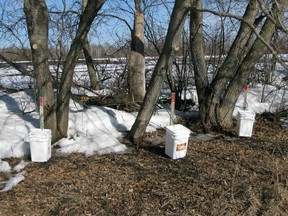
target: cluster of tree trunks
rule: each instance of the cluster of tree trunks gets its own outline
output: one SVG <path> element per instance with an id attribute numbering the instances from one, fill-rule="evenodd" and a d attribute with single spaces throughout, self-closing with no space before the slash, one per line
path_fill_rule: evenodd
<path id="1" fill-rule="evenodd" d="M 212 81 L 208 81 L 208 72 L 205 60 L 203 32 L 202 0 L 180 1 L 176 0 L 170 22 L 164 46 L 159 59 L 153 72 L 153 76 L 144 99 L 143 105 L 131 130 L 127 136 L 133 143 L 138 143 L 142 141 L 145 130 L 153 113 L 153 109 L 157 101 L 160 91 L 158 83 L 162 81 L 160 77 L 166 73 L 167 66 L 171 55 L 173 39 L 188 11 L 190 11 L 190 36 L 191 58 L 193 62 L 198 99 L 200 116 L 205 130 L 208 131 L 215 127 L 219 130 L 224 130 L 232 128 L 232 116 L 236 101 L 240 94 L 245 83 L 259 58 L 263 56 L 268 47 L 267 44 L 270 43 L 276 30 L 277 21 L 281 20 L 282 17 L 287 8 L 288 2 L 284 0 L 273 2 L 270 14 L 273 14 L 273 19 L 270 17 L 257 17 L 263 6 L 259 0 L 251 0 L 248 5 L 245 13 L 241 20 L 241 25 L 237 35 L 222 65 L 219 67 L 216 75 Z M 260 29 L 260 33 L 256 32 Z"/>
<path id="2" fill-rule="evenodd" d="M 190 11 L 190 56 L 193 64 L 201 119 L 204 127 L 207 131 L 216 126 L 219 130 L 229 129 L 232 125 L 232 115 L 236 101 L 241 92 L 246 81 L 254 67 L 257 60 L 269 49 L 273 53 L 270 44 L 278 26 L 282 27 L 281 20 L 287 8 L 288 0 L 271 1 L 271 7 L 264 10 L 264 4 L 258 0 L 249 0 L 245 13 L 242 17 L 218 13 L 219 16 L 229 16 L 239 19 L 240 25 L 237 35 L 222 63 L 218 68 L 214 80 L 208 80 L 208 69 L 205 61 L 203 27 L 203 12 L 217 13 L 202 9 L 202 0 L 175 0 L 164 45 L 161 51 L 150 82 L 146 92 L 145 84 L 144 33 L 144 26 L 145 22 L 143 13 L 142 0 L 134 0 L 135 8 L 133 29 L 131 27 L 131 51 L 129 57 L 129 94 L 133 102 L 134 101 L 143 103 L 134 124 L 127 136 L 134 144 L 141 142 L 158 100 L 163 81 L 171 69 L 172 59 L 179 49 L 178 45 L 187 15 Z M 67 136 L 69 113 L 69 102 L 71 95 L 71 89 L 74 70 L 79 54 L 83 49 L 91 81 L 91 88 L 96 89 L 100 88 L 92 60 L 87 35 L 94 19 L 106 1 L 83 0 L 82 12 L 77 30 L 67 55 L 61 77 L 57 98 L 55 99 L 48 61 L 48 43 L 49 15 L 45 0 L 24 0 L 24 10 L 26 17 L 28 33 L 32 52 L 32 58 L 38 94 L 45 96 L 44 105 L 45 109 L 44 116 L 45 127 L 52 130 L 53 142 Z"/>
<path id="3" fill-rule="evenodd" d="M 80 18 L 79 25 L 75 36 L 73 40 L 68 54 L 66 59 L 61 77 L 60 89 L 56 100 L 54 97 L 54 93 L 51 76 L 48 63 L 48 56 L 49 52 L 48 47 L 48 36 L 49 14 L 45 0 L 24 0 L 24 10 L 26 17 L 27 26 L 29 39 L 32 52 L 32 59 L 36 81 L 37 90 L 39 95 L 45 95 L 44 106 L 44 119 L 45 127 L 51 129 L 52 133 L 52 142 L 55 142 L 60 139 L 67 136 L 69 113 L 69 104 L 71 93 L 71 89 L 74 70 L 80 52 L 83 48 L 91 25 L 94 19 L 105 2 L 105 0 L 100 0 L 96 1 L 92 0 L 88 0 L 86 7 Z"/>

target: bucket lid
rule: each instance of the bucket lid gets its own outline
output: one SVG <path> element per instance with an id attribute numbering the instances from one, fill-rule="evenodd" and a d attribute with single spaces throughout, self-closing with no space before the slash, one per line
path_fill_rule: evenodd
<path id="1" fill-rule="evenodd" d="M 254 118 L 255 117 L 255 113 L 253 111 L 245 110 L 239 110 L 237 115 L 240 117 L 249 117 Z"/>
<path id="2" fill-rule="evenodd" d="M 187 134 L 189 135 L 191 131 L 187 128 L 184 126 L 180 124 L 176 124 L 174 125 L 168 126 L 167 125 L 166 130 L 173 134 Z"/>
<path id="3" fill-rule="evenodd" d="M 42 134 L 47 134 L 51 135 L 51 129 L 44 129 L 35 128 L 31 129 L 31 130 L 29 134 L 32 135 L 37 134 L 41 134 L 42 137 Z"/>

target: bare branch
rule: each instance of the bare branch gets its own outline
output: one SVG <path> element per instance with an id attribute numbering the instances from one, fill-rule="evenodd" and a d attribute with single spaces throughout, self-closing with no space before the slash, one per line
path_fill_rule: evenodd
<path id="1" fill-rule="evenodd" d="M 280 64 L 287 70 L 288 70 L 288 66 L 280 57 L 279 59 L 278 53 L 274 50 L 272 46 L 270 46 L 268 42 L 266 42 L 264 38 L 261 36 L 257 30 L 257 28 L 252 24 L 251 24 L 244 19 L 242 18 L 244 17 L 233 14 L 225 12 L 217 12 L 213 10 L 205 8 L 197 8 L 195 9 L 201 12 L 207 12 L 213 14 L 217 16 L 224 17 L 229 17 L 234 18 L 242 22 L 245 22 L 253 31 L 256 36 L 269 50 L 275 57 Z M 287 31 L 286 29 L 285 34 Z M 274 24 L 276 25 L 275 22 Z"/>
<path id="2" fill-rule="evenodd" d="M 287 34 L 288 34 L 288 29 L 286 29 L 279 18 L 279 16 L 277 16 L 277 20 L 272 16 L 271 15 L 264 6 L 264 4 L 262 0 L 257 0 L 263 13 L 264 13 L 267 18 L 271 20 L 271 22 L 277 26 L 277 28 L 281 29 L 281 30 Z M 279 5 L 277 1 L 275 1 L 275 3 L 277 6 L 278 10 L 280 10 Z"/>
<path id="3" fill-rule="evenodd" d="M 31 71 L 28 71 L 27 69 L 16 63 L 15 63 L 12 61 L 8 59 L 0 53 L 0 59 L 2 60 L 12 67 L 18 71 L 22 74 L 28 76 L 32 76 L 32 75 Z"/>
<path id="4" fill-rule="evenodd" d="M 115 15 L 109 14 L 98 14 L 98 16 L 109 17 L 115 18 L 125 23 L 131 32 L 132 32 L 133 29 L 132 28 L 126 19 L 120 17 Z"/>

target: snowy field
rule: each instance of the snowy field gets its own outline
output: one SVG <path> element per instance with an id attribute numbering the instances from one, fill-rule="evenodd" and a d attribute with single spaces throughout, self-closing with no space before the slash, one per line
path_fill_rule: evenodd
<path id="1" fill-rule="evenodd" d="M 33 84 L 33 80 L 28 77 L 24 77 L 12 69 L 2 68 L 0 71 L 0 83 L 2 86 L 14 89 L 26 89 L 15 93 L 7 94 L 1 91 L 0 92 L 0 172 L 8 173 L 13 172 L 8 182 L 1 182 L 7 186 L 1 192 L 9 190 L 19 182 L 25 179 L 25 166 L 32 161 L 23 161 L 15 167 L 11 167 L 7 162 L 1 159 L 16 157 L 30 156 L 29 132 L 35 128 L 39 128 L 39 117 L 35 103 L 35 97 L 32 91 L 28 89 Z M 85 108 L 81 105 L 71 100 L 70 105 L 70 115 L 69 122 L 68 137 L 59 141 L 53 145 L 53 153 L 61 155 L 65 155 L 76 152 L 83 153 L 88 157 L 94 154 L 108 154 L 113 152 L 122 153 L 130 152 L 130 149 L 120 142 L 127 131 L 129 131 L 135 120 L 137 113 L 129 113 L 106 107 L 92 106 Z M 287 85 L 282 80 L 283 74 L 279 73 L 275 86 L 256 84 L 249 87 L 248 94 L 248 109 L 256 113 L 270 112 L 274 112 L 288 106 L 288 90 Z M 164 109 L 156 111 L 152 118 L 146 131 L 153 131 L 160 127 L 165 127 L 169 125 L 170 118 L 169 113 Z M 82 73 L 86 69 L 84 65 L 77 65 L 75 77 L 78 81 L 82 79 L 87 79 L 87 76 Z M 234 112 L 234 116 L 236 117 L 238 110 L 243 107 L 243 102 L 244 94 L 242 93 L 237 101 Z M 177 111 L 176 115 L 190 115 L 192 112 L 181 113 Z M 195 98 L 195 92 L 192 88 L 187 96 L 191 95 Z M 283 124 L 288 124 L 287 120 L 283 120 Z"/>

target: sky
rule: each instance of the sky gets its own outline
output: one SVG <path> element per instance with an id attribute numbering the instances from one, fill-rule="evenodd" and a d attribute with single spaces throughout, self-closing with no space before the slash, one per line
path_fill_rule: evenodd
<path id="1" fill-rule="evenodd" d="M 120 1 L 110 0 L 105 3 L 100 11 L 101 16 L 96 17 L 94 23 L 89 32 L 89 40 L 95 44 L 113 44 L 120 41 L 130 40 L 130 36 L 129 29 L 125 23 L 121 19 L 125 19 L 130 26 L 133 26 L 133 1 L 127 1 L 131 6 Z M 0 0 L 0 18 L 3 23 L 8 26 L 12 26 L 12 32 L 6 28 L 2 28 L 0 22 L 0 47 L 6 47 L 13 46 L 21 47 L 22 44 L 26 47 L 29 46 L 25 20 L 23 18 L 24 14 L 23 9 L 23 1 Z M 56 31 L 55 20 L 53 17 L 60 16 L 59 13 L 54 13 L 52 12 L 64 10 L 64 2 L 66 11 L 79 10 L 80 6 L 79 4 L 75 4 L 76 1 L 68 0 L 63 1 L 55 0 L 46 0 L 47 6 L 51 12 L 50 31 L 49 33 L 50 41 L 54 40 L 57 41 L 57 37 L 59 37 L 61 30 L 58 25 L 58 31 Z M 158 22 L 158 25 L 167 26 L 169 16 L 167 15 L 165 7 L 162 5 L 157 8 L 153 7 L 149 8 L 155 16 L 155 23 Z M 67 28 L 64 29 L 64 34 L 67 33 L 67 37 L 71 36 L 68 30 L 68 26 L 76 24 L 75 20 L 70 20 L 70 18 L 66 18 L 65 21 Z M 76 18 L 76 13 L 68 13 Z M 68 45 L 70 45 L 71 39 L 63 41 L 68 41 Z M 105 16 L 108 14 L 112 15 L 114 16 Z M 115 17 L 121 17 L 118 19 Z M 53 25 L 54 29 L 52 30 Z"/>
<path id="2" fill-rule="evenodd" d="M 0 192 L 5 192 L 10 190 L 20 182 L 25 180 L 25 166 L 30 163 L 43 163 L 51 157 L 58 156 L 65 156 L 76 152 L 81 153 L 88 157 L 95 154 L 103 154 L 118 153 L 125 154 L 134 150 L 128 147 L 122 143 L 122 138 L 134 123 L 137 113 L 131 113 L 102 106 L 89 106 L 86 108 L 72 100 L 70 102 L 70 107 L 68 137 L 63 139 L 52 145 L 52 152 L 50 156 L 47 152 L 36 153 L 37 158 L 40 154 L 40 162 L 30 160 L 31 152 L 39 142 L 43 143 L 43 138 L 46 146 L 49 147 L 49 139 L 41 134 L 38 136 L 40 122 L 38 113 L 36 110 L 35 100 L 33 93 L 30 89 L 9 94 L 0 90 L 0 173 L 4 172 L 9 178 L 5 180 L 0 180 L 0 186 L 4 185 Z M 264 90 L 262 84 L 255 84 L 248 87 L 248 104 L 247 113 L 252 114 L 266 112 L 273 112 L 283 106 L 288 106 L 288 94 L 287 83 L 285 88 L 279 88 L 281 79 L 284 75 L 280 73 L 275 80 L 278 87 L 267 85 Z M 24 88 L 28 86 L 29 79 L 18 75 L 18 79 L 12 78 L 17 72 L 11 69 L 7 71 L 1 67 L 0 72 L 0 81 L 3 86 L 14 88 Z M 166 109 L 157 109 L 151 119 L 146 131 L 154 131 L 158 128 L 165 128 L 170 125 L 170 116 Z M 244 100 L 243 92 L 239 97 L 233 115 L 237 119 L 238 110 L 243 110 Z M 189 138 L 193 140 L 197 139 L 206 140 L 211 138 L 211 134 L 195 134 Z M 8 163 L 6 159 L 11 157 L 16 158 L 22 158 L 20 163 L 13 167 Z M 195 110 L 188 112 L 176 112 L 176 117 L 186 117 L 195 114 Z M 77 66 L 76 69 L 83 72 L 84 65 Z M 150 141 L 155 144 L 159 143 L 159 137 Z M 288 127 L 288 119 L 283 119 L 283 123 Z M 102 90 L 99 94 L 107 94 L 108 90 Z M 262 93 L 266 101 L 261 102 Z M 195 92 L 190 92 L 190 96 L 195 94 Z M 80 77 L 76 70 L 76 76 Z"/>
<path id="3" fill-rule="evenodd" d="M 121 19 L 125 19 L 131 28 L 133 25 L 133 1 L 127 1 L 130 5 L 125 4 L 123 0 L 110 0 L 105 3 L 100 12 L 101 16 L 97 17 L 89 33 L 89 40 L 94 44 L 113 44 L 120 43 L 119 46 L 123 45 L 130 40 L 130 36 L 129 29 L 126 24 Z M 0 47 L 4 47 L 15 46 L 20 47 L 23 45 L 29 47 L 25 21 L 23 18 L 24 14 L 23 9 L 23 0 L 12 1 L 10 0 L 0 0 L 0 18 L 3 23 L 8 26 L 12 26 L 12 33 L 9 29 L 0 27 Z M 162 4 L 152 7 L 145 11 L 147 22 L 154 27 L 158 39 L 164 38 L 167 30 L 170 17 L 169 13 L 171 13 L 173 5 L 173 1 L 169 1 L 168 8 Z M 71 0 L 60 1 L 56 0 L 45 0 L 50 11 L 52 12 L 64 10 L 64 1 L 66 11 L 73 10 L 79 10 L 80 5 Z M 220 25 L 218 17 L 209 13 L 205 13 L 204 18 L 204 26 L 207 38 L 212 37 L 219 29 Z M 51 13 L 50 29 L 49 34 L 51 46 L 55 46 L 51 41 L 58 41 L 59 35 L 63 33 L 58 25 L 58 31 L 56 31 L 55 22 L 55 17 L 61 15 L 58 13 Z M 64 30 L 64 35 L 67 33 L 65 40 L 67 46 L 71 44 L 71 39 L 66 39 L 71 36 L 68 26 L 77 23 L 71 19 L 66 17 L 65 22 L 67 26 Z M 226 29 L 229 33 L 237 31 L 238 27 L 235 20 L 232 26 L 229 23 L 230 19 L 226 19 Z M 205 7 L 218 11 L 227 10 L 228 4 L 221 8 L 215 4 L 209 2 Z M 237 3 L 230 5 L 237 13 L 243 13 L 243 3 Z M 147 14 L 153 14 L 153 21 L 151 21 L 151 17 Z M 75 19 L 76 13 L 68 13 L 73 15 Z M 113 16 L 103 16 L 108 14 Z M 71 8 L 74 3 L 75 7 Z M 121 17 L 118 19 L 115 17 Z"/>

